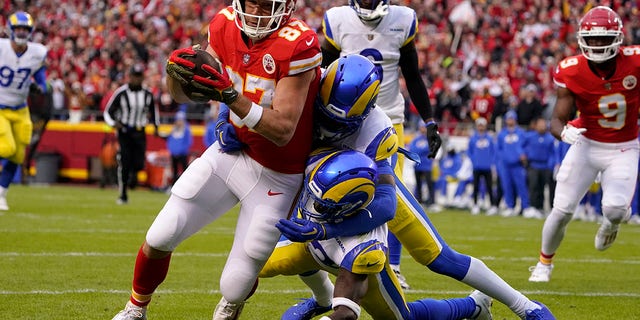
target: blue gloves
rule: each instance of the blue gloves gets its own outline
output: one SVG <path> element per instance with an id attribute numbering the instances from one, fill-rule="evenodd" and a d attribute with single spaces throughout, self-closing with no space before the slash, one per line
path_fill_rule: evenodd
<path id="1" fill-rule="evenodd" d="M 280 219 L 276 226 L 286 238 L 294 242 L 303 242 L 317 240 L 326 240 L 327 231 L 325 225 L 308 220 L 293 217 L 290 219 Z"/>
<path id="2" fill-rule="evenodd" d="M 221 149 L 224 153 L 228 153 L 238 151 L 243 148 L 243 144 L 237 138 L 234 126 L 228 122 L 230 111 L 229 107 L 225 103 L 220 103 L 220 107 L 218 115 L 218 120 L 216 121 L 215 132 L 216 139 L 219 143 Z"/>

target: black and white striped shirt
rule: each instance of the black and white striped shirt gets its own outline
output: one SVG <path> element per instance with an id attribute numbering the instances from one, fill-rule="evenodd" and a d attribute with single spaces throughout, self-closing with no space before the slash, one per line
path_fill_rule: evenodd
<path id="1" fill-rule="evenodd" d="M 143 87 L 142 89 L 134 91 L 130 89 L 128 84 L 124 84 L 115 90 L 107 104 L 104 113 L 104 118 L 106 123 L 112 127 L 116 126 L 117 122 L 121 122 L 126 127 L 130 129 L 142 130 L 150 120 L 157 127 L 159 123 L 158 109 L 155 103 L 153 95 L 148 89 Z"/>

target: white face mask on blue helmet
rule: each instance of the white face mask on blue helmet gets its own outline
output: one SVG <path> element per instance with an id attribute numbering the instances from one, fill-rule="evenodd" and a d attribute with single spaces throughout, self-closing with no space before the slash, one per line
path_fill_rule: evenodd
<path id="1" fill-rule="evenodd" d="M 352 9 L 356 11 L 356 13 L 361 20 L 366 23 L 377 23 L 384 16 L 388 14 L 389 6 L 389 0 L 372 0 L 370 5 L 364 4 L 362 0 L 350 0 L 349 4 Z"/>
<path id="2" fill-rule="evenodd" d="M 13 14 L 9 17 L 7 23 L 7 27 L 9 34 L 10 39 L 19 45 L 26 45 L 28 41 L 29 41 L 34 30 L 34 23 L 33 19 L 30 14 L 21 11 Z M 24 33 L 17 30 L 21 28 L 26 30 Z"/>

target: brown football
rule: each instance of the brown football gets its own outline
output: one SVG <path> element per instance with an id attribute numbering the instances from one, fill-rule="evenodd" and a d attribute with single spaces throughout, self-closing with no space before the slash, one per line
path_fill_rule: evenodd
<path id="1" fill-rule="evenodd" d="M 190 101 L 201 102 L 207 102 L 198 97 L 194 97 L 192 94 L 194 90 L 193 86 L 189 84 L 182 84 L 170 75 L 167 75 L 166 80 L 166 84 L 170 94 L 177 103 L 185 103 Z M 220 71 L 222 67 L 219 61 L 206 51 L 201 49 L 195 49 L 195 56 L 184 56 L 183 58 L 192 62 L 195 64 L 195 74 L 207 78 L 212 76 L 201 68 L 203 64 L 207 64 Z"/>

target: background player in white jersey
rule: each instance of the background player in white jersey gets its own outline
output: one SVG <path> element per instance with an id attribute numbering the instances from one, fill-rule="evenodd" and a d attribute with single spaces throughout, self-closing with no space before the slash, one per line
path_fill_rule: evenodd
<path id="1" fill-rule="evenodd" d="M 332 299 L 334 311 L 330 316 L 321 319 L 358 319 L 362 307 L 375 319 L 407 319 L 491 319 L 490 307 L 491 299 L 476 290 L 470 297 L 441 300 L 423 299 L 411 302 L 406 301 L 395 276 L 388 263 L 386 241 L 388 231 L 385 223 L 364 232 L 360 230 L 353 232 L 347 225 L 354 226 L 351 219 L 361 220 L 373 215 L 392 217 L 395 210 L 393 191 L 388 192 L 391 202 L 381 206 L 378 197 L 382 188 L 393 187 L 393 177 L 379 178 L 388 174 L 391 170 L 389 159 L 375 160 L 359 151 L 322 148 L 310 156 L 302 195 L 298 200 L 294 217 L 280 222 L 277 226 L 286 230 L 291 223 L 301 224 L 316 223 L 328 229 L 316 229 L 320 232 L 334 233 L 329 229 L 345 229 L 342 233 L 352 235 L 333 237 L 325 235 L 325 239 L 301 243 L 282 239 L 261 273 L 261 277 L 272 277 L 280 274 L 293 275 L 321 268 L 336 275 L 336 285 Z M 370 224 L 359 220 L 357 226 Z M 379 172 L 377 162 L 383 167 Z"/>
<path id="2" fill-rule="evenodd" d="M 357 150 L 377 161 L 392 157 L 397 150 L 398 140 L 390 120 L 380 108 L 372 106 L 377 92 L 374 88 L 380 77 L 379 70 L 367 59 L 359 55 L 348 55 L 337 60 L 323 73 L 319 94 L 314 107 L 315 142 L 320 146 Z M 550 311 L 542 305 L 529 299 L 511 287 L 481 261 L 473 257 L 461 254 L 450 248 L 431 223 L 423 208 L 390 168 L 383 173 L 394 175 L 396 188 L 390 191 L 395 193 L 397 201 L 397 209 L 392 220 L 388 221 L 388 228 L 396 234 L 415 260 L 437 273 L 448 276 L 465 283 L 504 303 L 522 319 L 555 319 Z M 301 278 L 313 291 L 314 297 L 288 309 L 282 319 L 290 320 L 299 319 L 309 319 L 314 315 L 325 310 L 331 303 L 330 299 L 333 288 L 325 272 L 318 272 Z M 288 228 L 280 229 L 287 238 L 294 241 L 309 241 L 338 236 L 339 230 L 366 231 L 387 221 L 385 215 L 372 215 L 372 217 L 357 222 L 350 226 L 336 230 L 311 223 L 301 224 L 285 222 Z"/>
<path id="3" fill-rule="evenodd" d="M 239 204 L 240 208 L 233 244 L 220 278 L 220 290 L 222 297 L 214 312 L 213 320 L 229 320 L 238 318 L 246 300 L 257 286 L 257 276 L 276 245 L 280 234 L 275 225 L 280 218 L 286 218 L 302 182 L 307 158 L 311 148 L 313 102 L 317 94 L 320 72 L 321 53 L 316 34 L 303 21 L 290 17 L 296 6 L 293 0 L 234 0 L 232 6 L 223 9 L 210 21 L 207 51 L 213 56 L 219 58 L 221 67 L 199 64 L 209 75 L 196 74 L 195 63 L 186 57 L 197 55 L 192 48 L 179 49 L 173 52 L 167 64 L 168 80 L 174 99 L 186 99 L 184 91 L 194 91 L 201 95 L 203 100 L 211 99 L 223 102 L 231 111 L 230 123 L 244 148 L 235 152 L 220 152 L 220 143 L 215 143 L 207 149 L 201 157 L 193 161 L 172 188 L 170 197 L 149 229 L 137 256 L 134 270 L 133 289 L 125 308 L 113 318 L 119 320 L 135 320 L 146 319 L 146 309 L 156 288 L 163 282 L 168 272 L 171 254 L 180 243 Z"/>
<path id="4" fill-rule="evenodd" d="M 404 146 L 404 123 L 405 101 L 400 91 L 399 76 L 399 69 L 405 78 L 408 92 L 412 102 L 427 126 L 427 136 L 431 158 L 435 157 L 441 144 L 437 125 L 432 117 L 432 112 L 426 88 L 419 69 L 417 52 L 414 40 L 418 30 L 418 25 L 415 11 L 409 7 L 390 5 L 388 0 L 349 0 L 349 6 L 332 7 L 325 13 L 322 26 L 325 38 L 322 44 L 323 65 L 327 66 L 341 55 L 358 54 L 370 58 L 382 71 L 383 77 L 377 104 L 391 119 L 399 139 L 400 146 Z M 410 288 L 399 271 L 401 245 L 392 233 L 389 237 L 391 263 L 405 289 Z M 398 154 L 395 170 L 398 177 L 402 178 L 403 156 Z"/>
<path id="5" fill-rule="evenodd" d="M 0 210 L 9 210 L 6 197 L 9 186 L 13 179 L 18 167 L 23 161 L 25 157 L 25 151 L 31 140 L 32 126 L 27 101 L 30 89 L 46 93 L 47 89 L 46 80 L 45 59 L 48 51 L 43 45 L 29 41 L 35 27 L 34 21 L 30 14 L 21 11 L 13 14 L 8 18 L 6 30 L 10 38 L 0 38 L 0 159 L 6 159 L 0 175 Z M 31 83 L 34 78 L 35 84 Z"/>
<path id="6" fill-rule="evenodd" d="M 542 231 L 542 241 L 539 261 L 532 271 L 529 282 L 548 282 L 553 268 L 552 260 L 563 239 L 566 228 L 579 202 L 599 174 L 601 175 L 603 221 L 596 234 L 594 242 L 596 250 L 605 250 L 612 245 L 617 235 L 619 224 L 627 217 L 634 192 L 638 168 L 639 146 L 637 137 L 638 127 L 638 111 L 640 104 L 640 47 L 620 47 L 623 41 L 623 26 L 621 18 L 609 7 L 599 6 L 588 11 L 580 22 L 577 37 L 583 55 L 572 56 L 560 61 L 553 74 L 557 89 L 557 100 L 551 121 L 551 133 L 557 138 L 571 145 L 557 173 L 557 183 L 552 211 L 545 221 Z M 570 119 L 577 109 L 578 119 Z"/>

